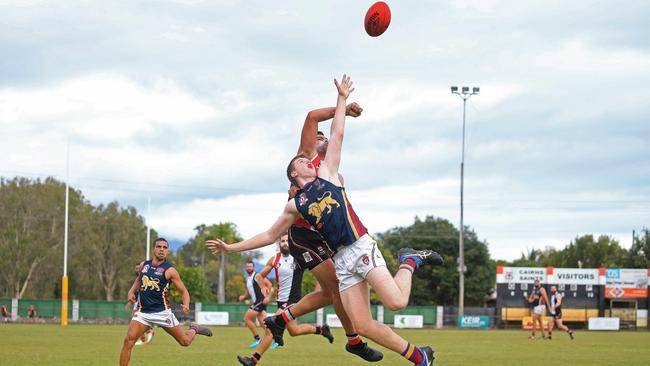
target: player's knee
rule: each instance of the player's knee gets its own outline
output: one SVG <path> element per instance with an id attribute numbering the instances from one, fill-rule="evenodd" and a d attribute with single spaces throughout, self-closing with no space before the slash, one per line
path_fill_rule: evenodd
<path id="1" fill-rule="evenodd" d="M 292 327 L 291 328 L 287 328 L 288 332 L 291 337 L 295 337 L 295 336 L 299 335 L 297 331 L 297 330 Z"/>
<path id="2" fill-rule="evenodd" d="M 390 300 L 383 303 L 385 307 L 392 311 L 399 311 L 405 309 L 408 304 L 408 299 L 396 298 L 392 299 L 390 299 Z"/>
<path id="3" fill-rule="evenodd" d="M 191 344 L 191 340 L 187 338 L 184 338 L 178 341 L 178 343 L 183 347 L 187 347 Z"/>
<path id="4" fill-rule="evenodd" d="M 132 337 L 128 335 L 124 338 L 123 345 L 123 347 L 126 348 L 133 348 L 137 339 Z"/>

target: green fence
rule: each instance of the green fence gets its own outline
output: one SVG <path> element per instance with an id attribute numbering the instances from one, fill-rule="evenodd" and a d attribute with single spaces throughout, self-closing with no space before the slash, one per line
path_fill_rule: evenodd
<path id="1" fill-rule="evenodd" d="M 80 321 L 96 320 L 113 320 L 121 322 L 128 321 L 132 315 L 130 309 L 125 309 L 125 301 L 79 300 L 78 316 Z M 60 318 L 61 306 L 61 300 L 43 300 L 21 299 L 18 303 L 18 316 L 24 318 L 28 317 L 28 307 L 34 304 L 39 318 Z M 435 325 L 437 320 L 437 311 L 435 306 L 411 306 L 401 311 L 394 312 L 384 308 L 383 315 L 383 322 L 391 326 L 394 322 L 395 315 L 422 315 L 425 325 Z M 230 323 L 235 324 L 243 321 L 244 315 L 250 306 L 242 303 L 219 304 L 203 303 L 200 311 L 228 312 Z M 300 317 L 299 320 L 304 323 L 317 323 L 317 312 L 313 312 Z M 335 314 L 334 308 L 330 305 L 323 309 L 323 322 L 328 314 Z M 12 299 L 1 298 L 0 304 L 6 304 L 8 311 L 11 312 Z M 274 301 L 267 307 L 267 313 L 271 314 L 277 312 L 277 307 Z M 371 305 L 371 311 L 373 319 L 377 319 L 378 311 L 378 305 Z M 73 301 L 71 300 L 68 306 L 69 310 L 68 319 L 73 320 Z M 190 318 L 194 318 L 194 314 L 190 314 Z"/>

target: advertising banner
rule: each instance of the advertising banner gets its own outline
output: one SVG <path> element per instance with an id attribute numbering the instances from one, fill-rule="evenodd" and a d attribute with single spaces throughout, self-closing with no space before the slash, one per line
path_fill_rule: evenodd
<path id="1" fill-rule="evenodd" d="M 490 321 L 488 316 L 460 316 L 458 319 L 458 328 L 489 328 Z"/>
<path id="2" fill-rule="evenodd" d="M 635 269 L 609 268 L 606 271 L 606 281 L 605 298 L 648 298 L 648 271 L 645 269 Z"/>
<path id="3" fill-rule="evenodd" d="M 589 330 L 620 330 L 620 320 L 621 319 L 617 318 L 593 317 L 589 318 L 588 327 Z"/>
<path id="4" fill-rule="evenodd" d="M 198 323 L 202 325 L 228 325 L 229 321 L 229 312 L 199 312 L 196 318 Z"/>
<path id="5" fill-rule="evenodd" d="M 394 315 L 394 328 L 423 328 L 423 315 Z"/>
<path id="6" fill-rule="evenodd" d="M 340 321 L 340 320 L 336 314 L 327 314 L 326 317 L 326 324 L 331 327 L 334 328 L 342 328 L 342 324 Z"/>
<path id="7" fill-rule="evenodd" d="M 522 318 L 522 329 L 528 330 L 532 330 L 533 328 L 533 319 L 530 315 L 526 317 Z M 548 317 L 542 317 L 542 324 L 544 329 L 546 330 L 548 329 L 549 319 Z M 538 329 L 538 324 L 534 326 Z"/>

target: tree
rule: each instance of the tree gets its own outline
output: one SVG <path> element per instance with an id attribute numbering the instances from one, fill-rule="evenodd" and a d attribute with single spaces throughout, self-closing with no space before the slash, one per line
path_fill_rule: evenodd
<path id="1" fill-rule="evenodd" d="M 459 231 L 447 220 L 428 216 L 423 220 L 415 218 L 414 224 L 408 227 L 398 227 L 378 235 L 386 250 L 384 254 L 397 252 L 401 247 L 409 247 L 417 249 L 432 249 L 438 252 L 445 260 L 445 265 L 438 267 L 424 267 L 414 272 L 411 299 L 411 305 L 429 305 L 436 304 L 455 305 L 458 301 L 458 279 L 457 264 Z M 465 249 L 465 261 L 467 269 L 465 277 L 465 300 L 467 305 L 480 305 L 485 297 L 494 286 L 494 263 L 490 260 L 488 248 L 486 243 L 478 240 L 477 235 L 468 227 L 465 231 L 464 245 Z M 389 264 L 389 268 L 394 271 L 397 265 L 396 261 Z"/>
<path id="2" fill-rule="evenodd" d="M 633 243 L 629 251 L 629 258 L 627 266 L 631 267 L 644 268 L 650 268 L 650 229 L 644 228 L 639 235 L 634 237 Z"/>

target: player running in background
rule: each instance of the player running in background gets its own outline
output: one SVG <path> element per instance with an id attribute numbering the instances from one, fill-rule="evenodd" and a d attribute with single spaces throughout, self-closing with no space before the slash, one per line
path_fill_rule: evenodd
<path id="1" fill-rule="evenodd" d="M 2 305 L 0 308 L 0 313 L 3 319 L 4 320 L 9 319 L 10 321 L 11 317 L 11 313 L 9 313 L 7 309 L 6 304 L 2 304 Z"/>
<path id="2" fill-rule="evenodd" d="M 246 264 L 246 286 L 247 290 L 244 294 L 239 296 L 239 301 L 243 301 L 250 296 L 251 304 L 244 316 L 244 322 L 254 336 L 253 342 L 249 346 L 250 349 L 257 347 L 261 342 L 254 319 L 257 317 L 258 322 L 264 329 L 264 323 L 263 321 L 266 316 L 266 309 L 269 302 L 272 290 L 272 284 L 268 279 L 260 277 L 255 270 L 255 266 L 253 261 L 249 260 Z"/>
<path id="3" fill-rule="evenodd" d="M 552 334 L 554 325 L 557 325 L 557 328 L 566 331 L 572 340 L 574 339 L 573 331 L 563 324 L 562 315 L 562 296 L 557 290 L 557 286 L 553 285 L 550 289 L 551 294 L 550 301 L 550 309 L 549 313 L 550 319 L 549 324 L 548 322 L 549 334 L 548 339 L 552 339 Z"/>
<path id="4" fill-rule="evenodd" d="M 288 236 L 285 234 L 280 239 L 279 244 L 280 252 L 269 259 L 259 275 L 264 279 L 273 270 L 275 271 L 277 287 L 277 298 L 278 314 L 294 304 L 301 298 L 303 273 L 303 269 L 298 266 L 289 252 Z M 329 326 L 316 326 L 309 324 L 299 324 L 295 321 L 287 323 L 287 329 L 292 337 L 303 335 L 321 335 L 326 338 L 332 343 L 334 339 L 330 331 Z M 246 366 L 253 366 L 259 363 L 263 355 L 271 345 L 273 341 L 272 335 L 267 329 L 265 336 L 255 353 L 250 357 L 237 356 L 240 363 Z"/>
<path id="5" fill-rule="evenodd" d="M 384 324 L 373 321 L 369 304 L 369 285 L 374 288 L 383 304 L 392 311 L 403 309 L 408 303 L 413 272 L 422 265 L 442 265 L 442 257 L 431 250 L 416 250 L 403 248 L 398 252 L 400 267 L 396 275 L 392 277 L 377 246 L 352 209 L 338 175 L 345 122 L 345 101 L 352 90 L 350 80 L 345 74 L 340 85 L 335 79 L 338 92 L 337 106 L 331 130 L 327 154 L 317 174 L 310 159 L 303 156 L 294 157 L 286 170 L 291 183 L 301 188 L 294 199 L 288 202 L 282 214 L 269 230 L 242 242 L 229 245 L 220 240 L 209 240 L 206 245 L 213 250 L 231 252 L 250 250 L 270 244 L 299 217 L 307 219 L 313 228 L 319 231 L 331 249 L 336 251 L 334 258 L 342 303 L 354 326 L 360 334 L 398 353 L 416 365 L 425 366 L 433 364 L 433 351 L 431 347 L 416 347 L 399 336 Z M 279 344 L 283 344 L 282 335 L 287 322 L 295 318 L 290 307 L 279 316 L 273 316 L 266 319 L 267 326 Z"/>
<path id="6" fill-rule="evenodd" d="M 528 339 L 535 339 L 536 334 L 535 329 L 538 324 L 541 332 L 542 339 L 546 339 L 546 336 L 542 319 L 547 310 L 550 312 L 549 301 L 546 290 L 541 285 L 540 280 L 535 280 L 533 288 L 530 295 L 528 297 L 528 302 L 532 307 L 532 311 L 533 325 L 531 334 Z"/>
<path id="7" fill-rule="evenodd" d="M 161 327 L 168 333 L 182 346 L 189 346 L 197 334 L 208 336 L 212 336 L 212 331 L 208 328 L 191 323 L 187 331 L 182 330 L 177 319 L 171 310 L 171 305 L 168 298 L 170 282 L 174 285 L 182 295 L 181 311 L 186 314 L 190 312 L 190 295 L 176 270 L 166 259 L 169 248 L 168 242 L 163 238 L 157 238 L 154 242 L 154 259 L 143 262 L 140 272 L 128 294 L 129 299 L 135 302 L 135 290 L 139 289 L 137 301 L 138 309 L 131 321 L 125 338 L 120 356 L 120 366 L 128 365 L 133 347 L 138 339 L 143 335 L 147 328 L 157 325 Z"/>

